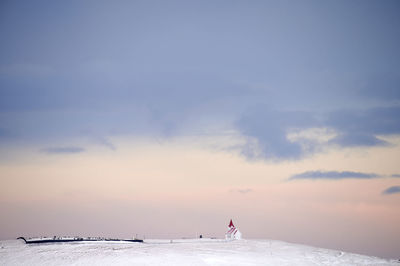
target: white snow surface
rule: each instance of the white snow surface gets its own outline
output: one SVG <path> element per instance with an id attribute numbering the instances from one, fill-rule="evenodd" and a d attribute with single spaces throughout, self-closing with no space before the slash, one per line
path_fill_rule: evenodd
<path id="1" fill-rule="evenodd" d="M 218 239 L 206 239 L 152 240 L 147 240 L 143 243 L 113 242 L 86 242 L 39 244 L 26 244 L 18 240 L 12 240 L 0 241 L 0 265 L 127 265 L 261 265 L 395 265 L 400 266 L 398 261 L 325 249 L 271 240 L 237 240 L 229 241 Z"/>

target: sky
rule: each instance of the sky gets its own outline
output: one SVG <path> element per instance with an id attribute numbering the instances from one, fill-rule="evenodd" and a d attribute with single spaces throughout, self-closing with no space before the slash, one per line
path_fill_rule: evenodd
<path id="1" fill-rule="evenodd" d="M 400 18 L 400 3 L 396 1 L 78 1 L 4 1 L 0 4 L 0 240 L 21 236 L 64 235 L 161 238 L 173 238 L 202 236 L 223 237 L 231 217 L 246 238 L 275 239 L 396 259 L 399 253 L 400 223 Z"/>

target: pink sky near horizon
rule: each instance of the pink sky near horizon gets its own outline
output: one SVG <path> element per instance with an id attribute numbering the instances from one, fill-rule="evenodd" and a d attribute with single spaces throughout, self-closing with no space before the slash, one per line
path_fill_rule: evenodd
<path id="1" fill-rule="evenodd" d="M 387 177 L 373 179 L 317 180 L 287 180 L 291 175 L 311 169 L 322 170 L 339 169 L 386 174 L 400 172 L 396 157 L 400 152 L 397 147 L 367 149 L 356 151 L 330 150 L 317 156 L 299 161 L 270 162 L 266 161 L 249 161 L 234 152 L 207 148 L 207 145 L 189 145 L 181 140 L 159 144 L 121 140 L 117 151 L 108 151 L 93 147 L 83 154 L 53 155 L 39 153 L 33 148 L 23 149 L 7 159 L 3 159 L 0 165 L 0 213 L 4 214 L 0 222 L 0 239 L 8 239 L 20 236 L 67 235 L 123 237 L 172 238 L 203 236 L 223 237 L 229 221 L 232 217 L 245 238 L 263 238 L 280 240 L 385 257 L 395 257 L 399 250 L 396 243 L 400 236 L 400 194 L 382 195 L 382 191 L 388 187 L 398 185 L 398 179 Z M 382 156 L 395 159 L 376 164 L 377 158 Z"/>

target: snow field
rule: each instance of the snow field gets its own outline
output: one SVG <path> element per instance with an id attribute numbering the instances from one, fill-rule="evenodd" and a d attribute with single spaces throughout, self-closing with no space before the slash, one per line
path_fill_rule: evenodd
<path id="1" fill-rule="evenodd" d="M 157 240 L 147 240 L 143 243 L 100 242 L 88 242 L 45 244 L 33 244 L 29 245 L 17 240 L 0 241 L 0 265 L 126 265 L 375 265 L 400 265 L 396 260 L 391 261 L 379 258 L 324 249 L 270 240 L 239 240 L 229 241 L 218 239 L 182 239 L 170 240 Z"/>

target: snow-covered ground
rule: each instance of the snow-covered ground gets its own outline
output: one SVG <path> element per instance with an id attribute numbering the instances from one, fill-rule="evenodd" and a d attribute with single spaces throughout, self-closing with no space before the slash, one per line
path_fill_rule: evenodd
<path id="1" fill-rule="evenodd" d="M 45 244 L 25 244 L 21 241 L 15 240 L 0 241 L 0 265 L 125 265 L 396 265 L 400 266 L 399 262 L 361 255 L 294 244 L 279 241 L 265 240 L 239 240 L 229 241 L 214 239 L 188 239 L 186 240 L 152 240 L 147 240 L 143 243 L 99 242 L 88 242 Z"/>

